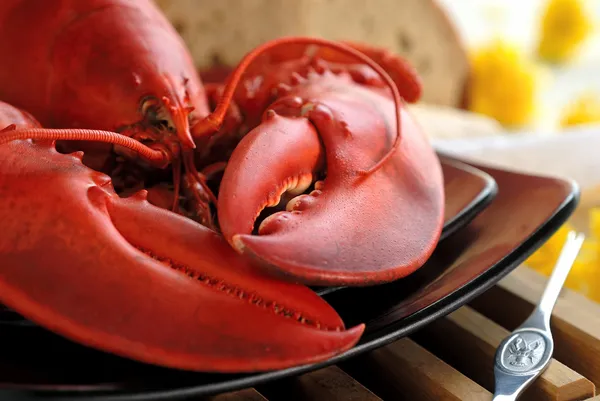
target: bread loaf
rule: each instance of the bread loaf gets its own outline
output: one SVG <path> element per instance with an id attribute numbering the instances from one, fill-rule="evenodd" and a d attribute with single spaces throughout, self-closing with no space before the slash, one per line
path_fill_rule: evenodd
<path id="1" fill-rule="evenodd" d="M 329 39 L 360 41 L 386 48 L 407 58 L 417 69 L 423 80 L 423 102 L 453 107 L 463 107 L 469 78 L 469 63 L 465 48 L 453 25 L 441 7 L 433 0 L 216 0 L 155 0 L 179 32 L 190 49 L 198 68 L 206 68 L 216 64 L 234 65 L 251 49 L 264 42 L 281 36 L 300 35 L 316 36 Z"/>
<path id="2" fill-rule="evenodd" d="M 451 107 L 422 104 L 409 104 L 407 107 L 413 117 L 420 126 L 431 141 L 442 141 L 471 138 L 477 138 L 490 137 L 504 135 L 503 127 L 495 120 L 488 117 L 463 110 L 459 110 Z"/>

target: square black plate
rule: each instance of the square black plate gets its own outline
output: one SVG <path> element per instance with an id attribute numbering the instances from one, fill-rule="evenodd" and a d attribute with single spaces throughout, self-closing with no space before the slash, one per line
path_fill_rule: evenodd
<path id="1" fill-rule="evenodd" d="M 465 213 L 463 219 L 471 224 L 462 222 L 438 247 L 428 263 L 411 276 L 390 284 L 364 288 L 346 288 L 323 296 L 336 308 L 348 326 L 365 321 L 367 329 L 359 344 L 347 352 L 322 363 L 271 372 L 246 375 L 201 374 L 160 368 L 137 363 L 76 345 L 43 330 L 24 330 L 23 326 L 4 326 L 0 332 L 0 387 L 7 391 L 4 395 L 19 395 L 19 399 L 143 400 L 171 400 L 235 390 L 318 369 L 390 343 L 455 310 L 486 290 L 511 271 L 548 239 L 572 213 L 578 202 L 579 190 L 573 182 L 558 179 L 533 176 L 476 165 L 497 183 L 497 195 L 492 203 L 482 200 L 479 212 Z M 455 159 L 443 156 L 444 164 L 457 163 Z M 449 186 L 461 193 L 462 185 Z M 495 187 L 488 199 L 492 199 L 495 192 Z"/>

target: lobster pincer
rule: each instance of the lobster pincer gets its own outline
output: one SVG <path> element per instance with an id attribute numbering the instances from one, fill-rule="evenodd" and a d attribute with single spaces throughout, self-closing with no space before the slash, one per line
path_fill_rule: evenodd
<path id="1" fill-rule="evenodd" d="M 335 71 L 328 69 L 326 59 L 298 59 L 296 69 L 275 88 L 264 86 L 264 91 L 276 94 L 264 108 L 261 121 L 241 140 L 228 161 L 219 190 L 218 209 L 219 224 L 225 238 L 239 253 L 250 256 L 272 275 L 308 285 L 368 285 L 391 281 L 406 276 L 424 264 L 434 250 L 441 233 L 444 211 L 443 177 L 439 160 L 425 135 L 398 98 L 397 88 L 375 63 L 366 64 L 381 75 L 380 82 L 357 82 L 355 73 L 340 70 L 338 62 Z M 246 79 L 254 81 L 261 70 L 255 67 Z M 262 64 L 264 75 L 277 64 Z M 290 60 L 286 60 L 285 71 L 289 71 Z M 239 95 L 241 104 L 248 100 Z"/>

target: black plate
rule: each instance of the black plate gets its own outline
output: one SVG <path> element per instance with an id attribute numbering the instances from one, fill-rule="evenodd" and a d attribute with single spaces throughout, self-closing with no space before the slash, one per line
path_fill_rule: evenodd
<path id="1" fill-rule="evenodd" d="M 257 385 L 269 381 L 318 369 L 390 343 L 455 310 L 486 290 L 511 271 L 550 237 L 571 214 L 579 200 L 578 186 L 569 181 L 518 174 L 490 168 L 483 168 L 496 180 L 499 189 L 496 199 L 468 225 L 442 241 L 427 264 L 409 277 L 387 285 L 365 288 L 347 288 L 325 296 L 340 314 L 348 326 L 364 321 L 367 325 L 365 335 L 357 346 L 343 354 L 321 363 L 272 372 L 248 375 L 201 374 L 165 369 L 137 363 L 76 345 L 45 331 L 22 330 L 18 327 L 5 326 L 0 333 L 0 368 L 5 396 L 18 394 L 20 399 L 34 399 L 171 400 L 236 390 Z M 56 383 L 70 383 L 62 389 Z"/>

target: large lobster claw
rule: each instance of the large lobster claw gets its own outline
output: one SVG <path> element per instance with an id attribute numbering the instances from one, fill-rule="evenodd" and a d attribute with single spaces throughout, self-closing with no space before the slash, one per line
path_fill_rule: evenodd
<path id="1" fill-rule="evenodd" d="M 340 318 L 328 304 L 306 287 L 278 281 L 263 275 L 233 250 L 221 236 L 189 219 L 152 205 L 145 200 L 145 190 L 129 198 L 121 198 L 114 192 L 109 177 L 83 166 L 80 154 L 62 155 L 50 144 L 20 140 L 0 144 L 0 217 L 3 226 L 0 236 L 0 301 L 41 326 L 80 343 L 144 362 L 188 370 L 224 372 L 239 372 L 282 368 L 323 360 L 352 347 L 363 333 L 363 324 L 346 331 Z"/>
<path id="2" fill-rule="evenodd" d="M 351 80 L 348 75 L 335 75 L 326 71 L 310 73 L 293 87 L 289 93 L 274 103 L 264 117 L 263 122 L 246 135 L 232 154 L 224 174 L 219 194 L 219 222 L 223 233 L 232 246 L 240 252 L 255 257 L 267 271 L 280 277 L 310 285 L 367 285 L 390 281 L 410 274 L 422 265 L 433 252 L 441 233 L 444 211 L 443 177 L 439 160 L 423 132 L 402 105 L 400 143 L 389 159 L 374 171 L 364 174 L 388 152 L 396 136 L 394 103 L 385 91 L 360 85 Z M 254 230 L 255 219 L 266 207 L 276 204 L 280 195 L 288 191 L 294 195 L 305 190 L 320 170 L 320 153 L 325 153 L 326 179 L 316 182 L 312 192 L 298 196 L 287 203 L 287 211 L 278 212 L 266 218 L 261 224 L 257 236 Z"/>

